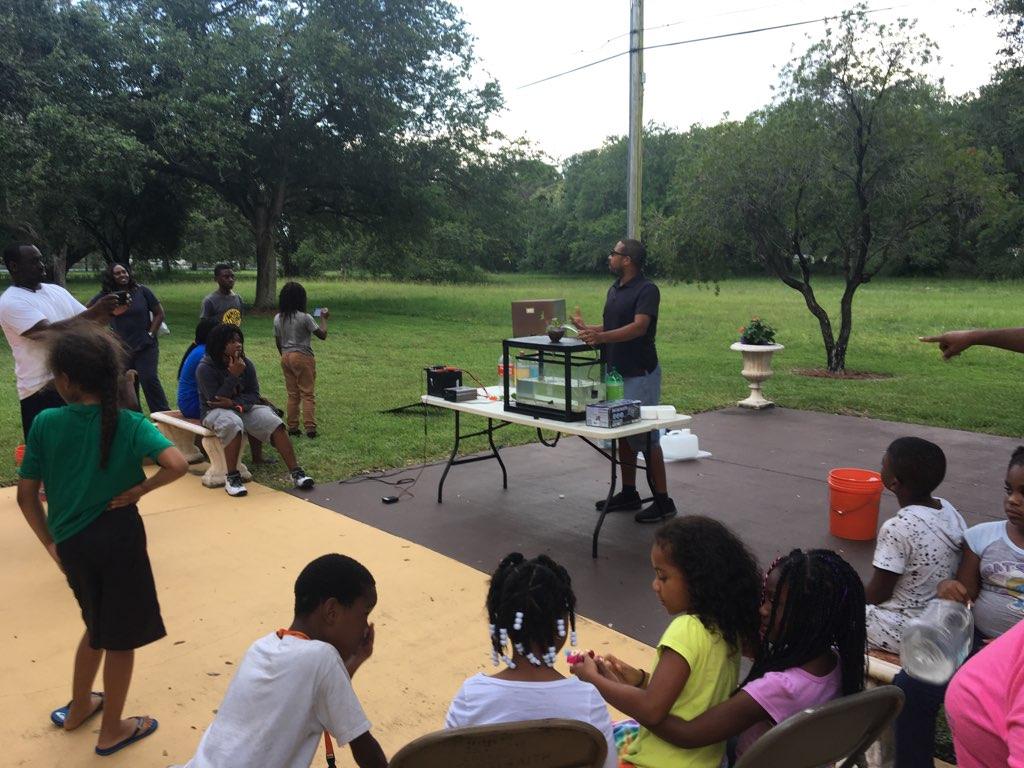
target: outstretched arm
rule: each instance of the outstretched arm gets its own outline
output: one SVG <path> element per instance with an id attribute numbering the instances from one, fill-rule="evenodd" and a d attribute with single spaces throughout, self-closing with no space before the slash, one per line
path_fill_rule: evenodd
<path id="1" fill-rule="evenodd" d="M 1000 329 L 980 329 L 949 331 L 936 336 L 920 337 L 921 342 L 932 343 L 937 343 L 944 359 L 948 360 L 972 346 L 981 345 L 1003 349 L 1020 353 L 1024 353 L 1024 328 L 1004 328 Z"/>
<path id="2" fill-rule="evenodd" d="M 692 720 L 687 720 L 671 715 L 667 716 L 660 724 L 650 727 L 654 734 L 676 746 L 684 748 L 696 748 L 718 743 L 737 735 L 759 722 L 770 718 L 766 711 L 745 691 L 741 690 L 728 699 L 711 708 Z"/>

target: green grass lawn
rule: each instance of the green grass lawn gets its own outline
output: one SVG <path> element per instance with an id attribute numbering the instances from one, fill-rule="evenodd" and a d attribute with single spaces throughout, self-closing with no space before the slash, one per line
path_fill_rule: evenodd
<path id="1" fill-rule="evenodd" d="M 663 284 L 658 346 L 663 369 L 663 401 L 691 413 L 727 406 L 746 394 L 738 353 L 728 350 L 739 327 L 755 314 L 774 324 L 786 351 L 776 357 L 776 376 L 766 384 L 766 394 L 782 406 L 861 415 L 1008 435 L 1020 434 L 1020 416 L 1013 403 L 1024 373 L 1024 357 L 989 349 L 974 349 L 958 360 L 943 364 L 934 346 L 918 343 L 916 336 L 958 327 L 1020 325 L 1019 283 L 987 283 L 976 281 L 877 280 L 857 292 L 849 368 L 891 375 L 883 381 L 836 381 L 799 376 L 791 370 L 825 366 L 820 335 L 799 294 L 768 278 L 724 281 L 719 294 L 699 286 Z M 297 438 L 297 452 L 304 467 L 320 481 L 345 477 L 361 471 L 412 464 L 444 455 L 451 448 L 450 414 L 428 417 L 426 442 L 423 417 L 382 415 L 384 409 L 416 401 L 424 389 L 423 366 L 435 363 L 455 364 L 494 384 L 501 339 L 511 334 L 510 300 L 526 298 L 566 298 L 570 307 L 579 303 L 587 320 L 598 320 L 609 278 L 501 275 L 480 286 L 444 286 L 330 279 L 306 282 L 311 306 L 327 305 L 332 311 L 327 342 L 316 341 L 320 439 Z M 173 403 L 177 365 L 192 336 L 201 299 L 213 286 L 213 282 L 152 281 L 151 286 L 164 305 L 172 335 L 161 338 L 161 377 Z M 286 397 L 272 334 L 272 313 L 245 316 L 246 354 L 255 362 L 264 394 L 283 407 Z M 22 440 L 10 349 L 2 344 L 0 369 L 7 395 L 0 399 L 0 444 L 8 458 L 0 461 L 0 483 L 14 482 L 13 449 Z M 833 280 L 818 287 L 830 311 L 838 304 L 841 283 Z M 504 442 L 528 442 L 535 433 L 522 427 L 502 430 Z M 98 280 L 68 286 L 82 300 L 94 295 Z M 260 481 L 283 484 L 280 465 L 257 472 Z M 243 275 L 236 289 L 249 301 L 254 293 L 254 278 Z"/>

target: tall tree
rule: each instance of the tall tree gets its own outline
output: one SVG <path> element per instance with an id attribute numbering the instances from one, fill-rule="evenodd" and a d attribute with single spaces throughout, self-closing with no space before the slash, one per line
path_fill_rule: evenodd
<path id="1" fill-rule="evenodd" d="M 417 221 L 423 187 L 445 180 L 467 154 L 478 150 L 487 135 L 486 119 L 501 101 L 494 83 L 475 89 L 466 85 L 472 59 L 467 34 L 454 6 L 444 0 L 351 0 L 245 0 L 241 2 L 132 0 L 103 0 L 124 35 L 134 40 L 128 70 L 138 87 L 139 135 L 159 156 L 164 170 L 206 185 L 239 211 L 253 231 L 257 268 L 256 306 L 271 307 L 276 299 L 275 235 L 282 217 L 323 214 L 371 225 L 385 220 L 398 225 Z"/>

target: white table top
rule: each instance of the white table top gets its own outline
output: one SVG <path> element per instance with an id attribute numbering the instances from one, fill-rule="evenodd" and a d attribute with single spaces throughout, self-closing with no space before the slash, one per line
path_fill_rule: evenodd
<path id="1" fill-rule="evenodd" d="M 657 429 L 678 429 L 691 422 L 691 415 L 677 414 L 671 418 L 655 419 L 642 419 L 617 428 L 609 428 L 588 426 L 585 421 L 567 422 L 548 418 L 536 417 L 524 413 L 505 411 L 502 396 L 502 388 L 498 386 L 477 390 L 478 396 L 476 400 L 460 402 L 451 402 L 438 397 L 425 395 L 420 398 L 423 403 L 477 416 L 584 437 L 594 440 L 623 438 Z M 498 400 L 489 400 L 487 395 L 496 395 Z"/>

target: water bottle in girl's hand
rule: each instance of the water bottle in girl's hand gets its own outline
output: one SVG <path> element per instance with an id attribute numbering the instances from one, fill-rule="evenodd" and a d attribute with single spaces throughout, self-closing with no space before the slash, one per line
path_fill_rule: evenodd
<path id="1" fill-rule="evenodd" d="M 966 658 L 971 648 L 974 628 L 973 615 L 968 607 L 959 602 L 941 599 L 935 599 L 929 602 L 922 614 L 907 623 L 901 640 L 900 663 L 909 676 L 922 681 L 938 685 L 946 684 Z"/>

